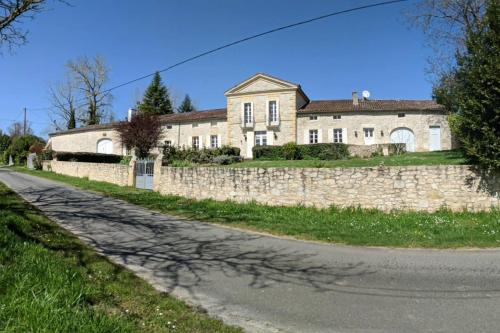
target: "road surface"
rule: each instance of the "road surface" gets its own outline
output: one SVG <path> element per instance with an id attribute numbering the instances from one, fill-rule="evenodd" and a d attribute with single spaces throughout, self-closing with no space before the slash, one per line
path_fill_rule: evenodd
<path id="1" fill-rule="evenodd" d="M 152 212 L 134 205 L 52 181 L 6 170 L 0 170 L 0 180 L 36 206 L 47 215 L 116 262 L 126 266 L 148 280 L 158 288 L 204 308 L 212 315 L 220 317 L 228 323 L 241 326 L 251 332 L 500 332 L 500 250 L 434 250 L 370 248 L 330 245 L 284 239 L 244 232 Z"/>

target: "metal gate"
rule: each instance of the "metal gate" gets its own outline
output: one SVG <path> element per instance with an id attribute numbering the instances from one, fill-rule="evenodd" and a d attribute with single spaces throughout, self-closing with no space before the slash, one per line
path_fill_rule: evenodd
<path id="1" fill-rule="evenodd" d="M 152 190 L 153 188 L 154 166 L 154 160 L 146 159 L 136 160 L 136 188 Z"/>

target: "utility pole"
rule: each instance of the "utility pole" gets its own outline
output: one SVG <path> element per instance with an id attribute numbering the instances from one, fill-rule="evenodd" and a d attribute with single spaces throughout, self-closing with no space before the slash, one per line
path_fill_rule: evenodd
<path id="1" fill-rule="evenodd" d="M 26 112 L 27 110 L 25 106 L 24 109 L 24 121 L 23 132 L 23 136 L 27 135 L 26 134 L 27 120 L 27 116 Z"/>

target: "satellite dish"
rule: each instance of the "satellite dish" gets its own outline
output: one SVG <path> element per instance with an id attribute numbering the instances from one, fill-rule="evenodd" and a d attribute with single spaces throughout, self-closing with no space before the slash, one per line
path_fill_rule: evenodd
<path id="1" fill-rule="evenodd" d="M 365 89 L 362 93 L 362 96 L 364 99 L 368 99 L 370 96 L 370 92 L 366 90 Z"/>

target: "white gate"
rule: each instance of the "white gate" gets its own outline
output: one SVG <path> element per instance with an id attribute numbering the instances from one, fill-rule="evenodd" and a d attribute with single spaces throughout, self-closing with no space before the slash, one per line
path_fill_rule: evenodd
<path id="1" fill-rule="evenodd" d="M 153 190 L 154 166 L 154 160 L 148 159 L 136 160 L 136 188 L 144 189 Z"/>
<path id="2" fill-rule="evenodd" d="M 404 143 L 406 146 L 406 151 L 410 152 L 414 152 L 415 150 L 415 136 L 413 132 L 409 129 L 407 128 L 397 128 L 390 134 L 391 143 Z"/>

